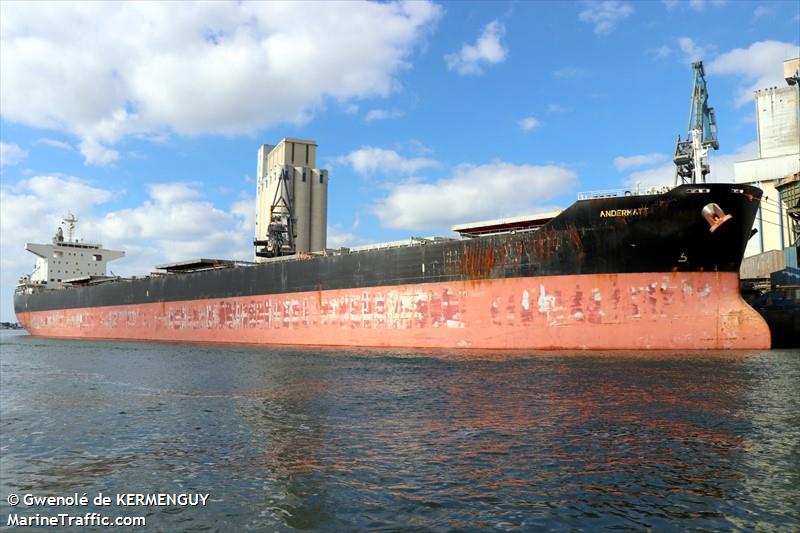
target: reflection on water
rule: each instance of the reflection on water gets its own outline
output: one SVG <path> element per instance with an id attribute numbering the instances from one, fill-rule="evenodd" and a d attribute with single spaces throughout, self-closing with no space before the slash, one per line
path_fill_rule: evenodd
<path id="1" fill-rule="evenodd" d="M 5 335 L 0 363 L 1 424 L 0 491 L 61 495 L 70 492 L 211 492 L 211 503 L 204 509 L 148 509 L 148 531 L 173 531 L 207 526 L 213 530 L 290 528 L 336 530 L 414 527 L 425 529 L 644 528 L 661 529 L 800 528 L 800 355 L 789 351 L 701 353 L 481 353 L 481 360 L 470 360 L 474 352 L 415 352 L 308 350 L 46 340 Z M 3 500 L 0 517 L 11 509 Z"/>

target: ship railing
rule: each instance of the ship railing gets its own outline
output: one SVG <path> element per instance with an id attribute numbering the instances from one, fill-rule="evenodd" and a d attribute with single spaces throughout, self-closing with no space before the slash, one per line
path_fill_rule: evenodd
<path id="1" fill-rule="evenodd" d="M 639 187 L 627 189 L 612 189 L 592 191 L 580 192 L 578 194 L 578 200 L 585 200 L 620 197 L 631 196 L 663 194 L 670 191 L 673 187 L 667 186 L 655 187 L 641 188 Z"/>
<path id="2" fill-rule="evenodd" d="M 435 243 L 454 240 L 450 238 L 433 236 L 427 237 L 415 237 L 413 236 L 408 239 L 369 244 L 351 247 L 347 249 L 347 252 L 354 253 L 391 248 L 406 247 L 431 243 Z"/>
<path id="3" fill-rule="evenodd" d="M 20 280 L 15 289 L 15 293 L 20 294 L 32 294 L 36 292 L 43 292 L 46 290 L 48 290 L 45 282 L 35 282 L 27 280 Z"/>

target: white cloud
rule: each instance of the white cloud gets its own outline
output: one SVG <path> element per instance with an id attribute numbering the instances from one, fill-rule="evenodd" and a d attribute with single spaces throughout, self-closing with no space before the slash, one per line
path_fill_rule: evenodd
<path id="1" fill-rule="evenodd" d="M 690 0 L 687 2 L 684 0 L 662 0 L 662 2 L 669 11 L 678 7 L 687 8 L 699 12 L 703 12 L 708 4 L 714 7 L 719 7 L 723 6 L 728 2 L 725 0 L 712 0 L 708 1 L 704 0 Z"/>
<path id="2" fill-rule="evenodd" d="M 702 46 L 693 39 L 686 36 L 678 38 L 676 42 L 677 46 L 675 51 L 680 53 L 680 60 L 686 63 L 690 63 L 706 59 L 716 53 L 716 46 L 710 44 Z M 665 59 L 673 54 L 673 50 L 669 45 L 664 45 L 659 47 L 648 49 L 647 52 L 653 59 L 660 60 Z"/>
<path id="3" fill-rule="evenodd" d="M 542 122 L 532 116 L 523 118 L 519 122 L 519 127 L 524 131 L 529 131 L 539 127 L 542 125 Z"/>
<path id="4" fill-rule="evenodd" d="M 160 132 L 148 132 L 136 134 L 136 137 L 143 140 L 156 144 L 164 145 L 169 144 L 170 140 L 170 135 L 166 132 L 162 131 Z"/>
<path id="5" fill-rule="evenodd" d="M 416 139 L 410 139 L 406 144 L 409 151 L 415 154 L 420 155 L 428 155 L 434 153 L 433 149 L 432 149 Z"/>
<path id="6" fill-rule="evenodd" d="M 57 130 L 76 135 L 87 163 L 107 164 L 120 155 L 112 147 L 130 135 L 168 131 L 184 134 L 244 134 L 281 123 L 304 123 L 330 99 L 344 103 L 351 99 L 388 95 L 397 85 L 397 76 L 409 67 L 411 53 L 443 9 L 425 0 L 421 2 L 353 3 L 313 3 L 313 17 L 308 16 L 310 4 L 282 2 L 200 2 L 191 4 L 170 2 L 89 3 L 69 2 L 4 4 L 0 29 L 0 62 L 4 66 L 0 84 L 0 106 L 4 119 L 30 126 Z"/>
<path id="7" fill-rule="evenodd" d="M 553 74 L 553 78 L 561 80 L 575 80 L 589 78 L 593 74 L 588 69 L 572 66 L 566 66 L 556 70 Z"/>
<path id="8" fill-rule="evenodd" d="M 336 163 L 349 165 L 358 173 L 364 175 L 371 175 L 377 173 L 400 174 L 411 174 L 425 168 L 437 167 L 439 162 L 428 158 L 405 158 L 393 150 L 368 146 L 364 146 L 334 160 Z"/>
<path id="9" fill-rule="evenodd" d="M 449 54 L 444 57 L 449 70 L 454 70 L 461 75 L 477 75 L 482 73 L 482 64 L 496 64 L 504 61 L 508 52 L 501 42 L 506 29 L 497 19 L 486 25 L 486 26 L 474 45 L 464 44 L 458 53 Z"/>
<path id="10" fill-rule="evenodd" d="M 659 60 L 664 59 L 670 56 L 672 52 L 669 46 L 663 44 L 662 46 L 655 48 L 648 49 L 647 52 L 654 58 Z"/>
<path id="11" fill-rule="evenodd" d="M 41 138 L 36 141 L 36 144 L 41 144 L 64 150 L 70 151 L 74 150 L 73 146 L 66 142 L 48 138 Z"/>
<path id="12" fill-rule="evenodd" d="M 621 21 L 633 14 L 634 10 L 630 4 L 624 2 L 613 0 L 606 0 L 598 2 L 586 2 L 584 8 L 579 14 L 579 20 L 589 23 L 594 25 L 594 32 L 599 35 L 605 35 L 611 33 Z"/>
<path id="13" fill-rule="evenodd" d="M 761 5 L 755 8 L 753 14 L 753 18 L 758 18 L 773 14 L 774 10 L 770 7 Z"/>
<path id="14" fill-rule="evenodd" d="M 374 121 L 392 119 L 402 117 L 404 113 L 402 111 L 396 110 L 372 109 L 366 114 L 365 121 L 369 122 Z"/>
<path id="15" fill-rule="evenodd" d="M 566 107 L 559 105 L 561 104 L 554 103 L 550 103 L 548 106 L 548 112 L 551 113 L 566 113 L 571 112 L 571 108 Z"/>
<path id="16" fill-rule="evenodd" d="M 752 44 L 747 48 L 738 48 L 722 54 L 709 63 L 706 70 L 711 75 L 735 75 L 740 77 L 741 85 L 735 102 L 739 107 L 753 101 L 753 91 L 760 89 L 776 86 L 785 86 L 783 75 L 783 61 L 800 56 L 800 48 L 795 44 L 777 41 L 760 41 Z"/>
<path id="17" fill-rule="evenodd" d="M 698 12 L 703 12 L 705 8 L 708 4 L 714 7 L 720 7 L 724 6 L 728 2 L 725 0 L 689 0 L 689 7 L 694 10 Z"/>
<path id="18" fill-rule="evenodd" d="M 328 226 L 327 241 L 327 247 L 331 248 L 352 247 L 367 244 L 371 241 L 342 229 L 340 225 L 336 224 L 332 224 Z"/>
<path id="19" fill-rule="evenodd" d="M 86 163 L 94 165 L 106 165 L 118 159 L 119 153 L 118 151 L 108 148 L 102 144 L 96 139 L 92 137 L 82 139 L 79 145 L 80 152 L 84 157 Z"/>
<path id="20" fill-rule="evenodd" d="M 632 190 L 644 191 L 653 187 L 671 186 L 674 185 L 675 171 L 675 166 L 671 161 L 655 167 L 634 172 L 625 179 L 623 181 L 625 187 Z"/>
<path id="21" fill-rule="evenodd" d="M 627 157 L 619 156 L 614 158 L 613 163 L 616 170 L 625 170 L 643 166 L 647 166 L 664 161 L 667 157 L 663 154 L 657 153 L 650 153 L 648 154 L 636 155 Z"/>
<path id="22" fill-rule="evenodd" d="M 464 165 L 455 170 L 454 176 L 431 183 L 408 182 L 394 186 L 388 195 L 373 206 L 373 212 L 386 227 L 414 230 L 448 230 L 450 225 L 479 219 L 514 215 L 543 209 L 543 203 L 575 187 L 576 175 L 573 171 L 554 165 L 537 166 L 495 162 L 479 166 Z"/>
<path id="23" fill-rule="evenodd" d="M 0 168 L 9 165 L 13 165 L 17 164 L 26 158 L 28 153 L 27 151 L 23 149 L 17 144 L 0 142 Z"/>
<path id="24" fill-rule="evenodd" d="M 687 63 L 693 63 L 696 61 L 701 61 L 713 51 L 714 47 L 699 46 L 691 37 L 680 37 L 678 40 L 678 48 L 680 48 L 683 53 L 683 60 Z"/>
<path id="25" fill-rule="evenodd" d="M 698 12 L 702 12 L 705 8 L 705 1 L 703 0 L 689 0 L 688 4 L 690 8 Z"/>
<path id="26" fill-rule="evenodd" d="M 694 40 L 688 37 L 680 37 L 678 40 L 678 45 L 684 56 L 684 61 L 688 63 L 699 61 L 704 59 L 709 52 L 707 48 L 697 45 Z"/>
<path id="27" fill-rule="evenodd" d="M 253 220 L 254 200 L 240 200 L 234 203 L 228 211 L 218 208 L 203 198 L 202 193 L 189 184 L 175 183 L 152 185 L 148 187 L 150 199 L 138 206 L 110 212 L 98 219 L 89 219 L 84 225 L 88 231 L 124 248 L 145 245 L 149 250 L 147 261 L 139 261 L 132 257 L 139 270 L 150 268 L 153 260 L 164 262 L 207 256 L 241 259 L 252 259 L 251 239 L 254 233 L 254 226 L 243 228 L 243 221 Z"/>
<path id="28" fill-rule="evenodd" d="M 30 271 L 35 258 L 23 249 L 26 242 L 47 242 L 65 215 L 72 211 L 79 219 L 77 236 L 90 241 L 99 242 L 110 248 L 126 250 L 126 257 L 110 264 L 110 269 L 120 275 L 139 275 L 149 273 L 155 264 L 198 257 L 218 257 L 251 260 L 254 223 L 255 199 L 249 196 L 237 200 L 227 210 L 216 207 L 205 198 L 198 185 L 179 183 L 154 184 L 147 187 L 149 198 L 138 206 L 117 210 L 107 210 L 106 205 L 116 196 L 112 191 L 94 186 L 79 178 L 46 175 L 34 177 L 0 189 L 0 226 L 2 286 L 0 292 L 3 302 L 0 312 L 6 320 L 11 319 L 10 298 L 17 276 Z"/>
<path id="29" fill-rule="evenodd" d="M 172 204 L 200 197 L 200 192 L 196 189 L 197 185 L 183 182 L 175 182 L 173 183 L 168 183 L 150 184 L 146 186 L 150 197 L 158 203 L 163 204 Z"/>
<path id="30" fill-rule="evenodd" d="M 83 211 L 90 210 L 93 206 L 107 202 L 112 199 L 113 195 L 111 191 L 95 187 L 88 182 L 75 177 L 55 175 L 37 175 L 19 182 L 12 187 L 5 187 L 1 190 L 8 194 L 7 198 L 14 200 L 24 198 L 25 202 L 18 204 L 3 202 L 3 228 L 17 225 L 21 219 L 26 223 L 48 217 L 39 216 L 45 211 L 51 213 L 50 219 L 58 220 L 69 212 Z M 10 214 L 7 209 L 20 209 L 20 211 Z M 27 216 L 22 213 L 26 210 L 30 211 L 33 217 Z"/>

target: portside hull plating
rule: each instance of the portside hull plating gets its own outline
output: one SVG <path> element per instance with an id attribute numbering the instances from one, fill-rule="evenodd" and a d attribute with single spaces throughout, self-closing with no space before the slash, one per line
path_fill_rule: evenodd
<path id="1" fill-rule="evenodd" d="M 20 312 L 17 318 L 31 334 L 55 337 L 238 343 L 350 346 L 509 349 L 769 349 L 770 333 L 762 317 L 740 298 L 736 272 L 658 272 L 643 273 L 536 276 L 351 288 L 217 298 Z"/>

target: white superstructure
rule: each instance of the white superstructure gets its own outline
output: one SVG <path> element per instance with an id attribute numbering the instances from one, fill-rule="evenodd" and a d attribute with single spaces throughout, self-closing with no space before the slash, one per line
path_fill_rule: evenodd
<path id="1" fill-rule="evenodd" d="M 65 240 L 62 227 L 58 228 L 50 244 L 27 243 L 25 249 L 38 257 L 31 275 L 23 278 L 20 283 L 50 289 L 62 288 L 65 283 L 82 278 L 101 278 L 106 276 L 106 267 L 108 262 L 120 258 L 126 254 L 122 251 L 117 251 L 103 248 L 102 244 L 84 242 L 72 239 L 77 219 L 71 215 L 62 221 L 67 225 L 68 236 Z"/>

